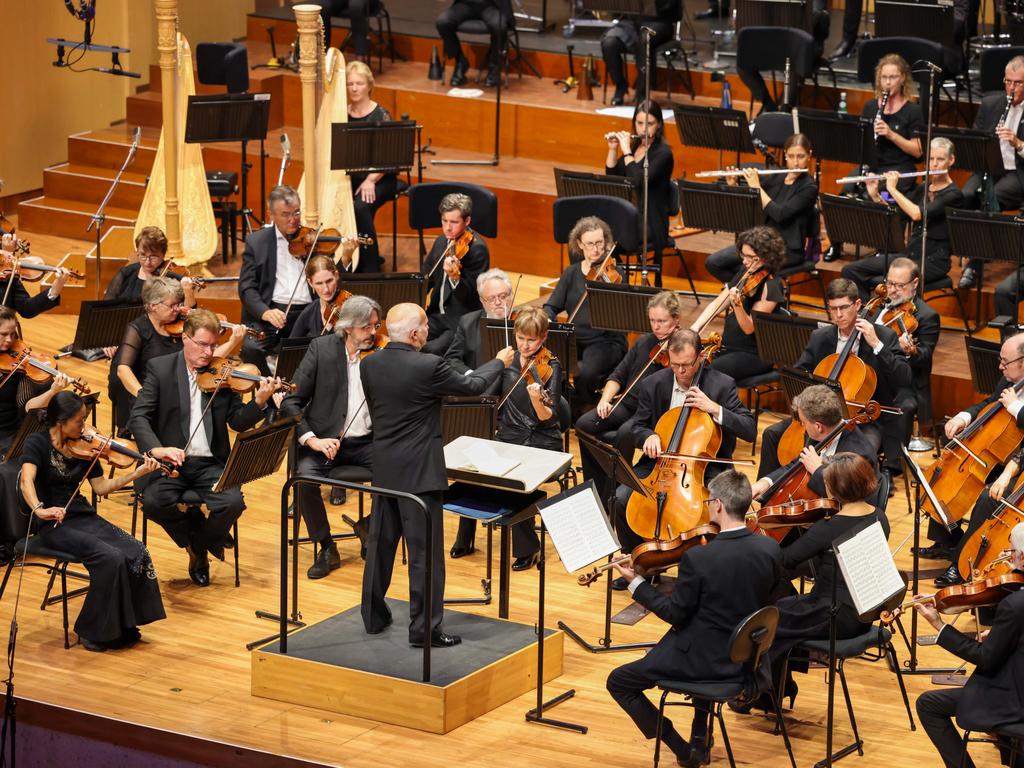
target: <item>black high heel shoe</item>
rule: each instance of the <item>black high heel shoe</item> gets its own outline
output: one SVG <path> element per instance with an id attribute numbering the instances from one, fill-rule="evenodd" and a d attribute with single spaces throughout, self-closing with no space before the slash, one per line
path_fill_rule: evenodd
<path id="1" fill-rule="evenodd" d="M 523 571 L 535 566 L 539 566 L 539 553 L 532 553 L 534 554 L 518 558 L 514 561 L 511 567 L 512 571 Z"/>

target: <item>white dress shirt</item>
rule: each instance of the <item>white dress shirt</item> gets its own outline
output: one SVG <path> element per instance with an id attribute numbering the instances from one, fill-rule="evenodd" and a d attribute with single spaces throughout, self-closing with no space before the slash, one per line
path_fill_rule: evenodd
<path id="1" fill-rule="evenodd" d="M 191 437 L 185 450 L 186 457 L 212 457 L 212 452 L 203 422 L 203 412 L 202 393 L 198 385 L 195 373 L 186 366 L 190 396 L 190 412 L 188 428 L 188 433 Z"/>
<path id="2" fill-rule="evenodd" d="M 999 144 L 1005 170 L 1014 170 L 1016 166 L 1016 153 L 1013 147 L 1012 141 L 1000 139 Z M 1024 114 L 1024 101 L 1020 104 L 1011 106 L 1003 124 L 1012 130 L 1017 133 L 1022 114 Z"/>
<path id="3" fill-rule="evenodd" d="M 276 243 L 277 247 L 276 256 L 276 274 L 272 302 L 281 305 L 287 305 L 290 300 L 293 306 L 308 304 L 310 300 L 308 291 L 301 285 L 304 281 L 303 268 L 303 261 L 291 255 L 288 249 L 289 241 L 275 225 Z"/>

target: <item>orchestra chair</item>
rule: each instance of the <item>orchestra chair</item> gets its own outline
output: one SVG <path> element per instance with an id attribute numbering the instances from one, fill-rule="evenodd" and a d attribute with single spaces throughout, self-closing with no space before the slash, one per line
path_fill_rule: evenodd
<path id="1" fill-rule="evenodd" d="M 135 480 L 133 492 L 131 535 L 135 538 L 140 510 L 142 514 L 141 535 L 140 539 L 143 544 L 147 544 L 148 528 L 148 519 L 142 506 L 144 491 L 150 477 L 155 477 L 155 474 Z M 190 489 L 183 492 L 177 506 L 183 513 L 192 511 L 203 515 L 204 507 L 201 497 L 194 491 Z M 231 548 L 233 552 L 234 566 L 234 587 L 240 587 L 239 556 L 239 539 L 238 524 L 236 519 L 232 529 L 232 541 Z"/>
<path id="2" fill-rule="evenodd" d="M 372 470 L 363 466 L 353 465 L 337 465 L 328 471 L 326 477 L 336 480 L 369 485 L 372 481 Z M 359 537 L 354 531 L 344 533 L 332 533 L 332 541 L 342 541 Z M 300 537 L 297 541 L 298 544 L 312 543 L 314 560 L 316 558 L 319 550 L 318 543 L 311 540 L 308 535 Z M 358 521 L 362 521 L 364 517 L 364 495 L 361 490 L 358 494 Z M 289 476 L 294 472 L 294 468 L 289 468 Z"/>
<path id="3" fill-rule="evenodd" d="M 736 766 L 723 715 L 723 708 L 726 703 L 743 695 L 756 695 L 756 682 L 762 674 L 767 675 L 767 670 L 763 670 L 765 656 L 774 639 L 780 611 L 774 606 L 766 606 L 747 617 L 734 630 L 729 642 L 730 659 L 744 667 L 740 676 L 734 679 L 709 681 L 659 680 L 656 684 L 661 691 L 655 747 L 654 766 L 659 766 L 663 718 L 666 706 L 682 706 L 696 708 L 693 699 L 705 699 L 711 702 L 712 710 L 706 742 L 711 744 L 715 717 L 718 720 L 730 766 Z M 766 692 L 771 698 L 775 712 L 777 727 L 782 734 L 792 767 L 797 768 L 784 719 L 773 687 L 769 685 Z M 687 700 L 667 702 L 669 694 L 684 696 Z"/>
<path id="4" fill-rule="evenodd" d="M 786 27 L 746 26 L 737 32 L 737 68 L 759 71 L 769 70 L 777 84 L 776 73 L 784 73 L 787 59 L 790 63 L 791 91 L 794 95 L 794 104 L 799 102 L 799 85 L 810 77 L 814 86 L 813 102 L 819 90 L 818 71 L 823 67 L 830 71 L 833 91 L 837 88 L 836 75 L 829 63 L 823 59 L 812 35 L 804 30 Z M 778 104 L 784 103 L 777 94 L 773 94 L 774 101 Z M 753 96 L 751 96 L 750 111 L 753 112 Z"/>
<path id="5" fill-rule="evenodd" d="M 779 168 L 785 168 L 784 159 L 781 150 L 789 136 L 794 134 L 792 114 L 785 112 L 764 112 L 756 117 L 753 122 L 752 136 L 756 147 L 760 141 L 766 147 L 757 147 L 767 158 L 770 154 L 774 159 L 774 165 Z M 767 152 L 766 148 L 775 151 L 772 153 Z"/>
<path id="6" fill-rule="evenodd" d="M 666 99 L 672 103 L 672 86 L 676 71 L 673 64 L 681 58 L 685 72 L 682 82 L 685 89 L 689 92 L 691 100 L 695 100 L 696 94 L 691 79 L 691 71 L 689 59 L 689 54 L 695 54 L 697 50 L 693 49 L 688 51 L 683 41 L 683 28 L 684 24 L 682 20 L 676 22 L 673 38 L 659 48 L 657 52 L 664 58 L 667 67 L 666 82 Z M 607 73 L 605 79 L 605 91 L 607 87 Z"/>
<path id="7" fill-rule="evenodd" d="M 421 260 L 427 256 L 427 250 L 424 239 L 424 229 L 440 229 L 440 215 L 438 208 L 442 199 L 450 193 L 462 193 L 470 197 L 473 203 L 473 212 L 471 218 L 471 229 L 487 239 L 496 238 L 498 233 L 498 199 L 494 192 L 480 185 L 457 182 L 425 182 L 413 185 L 408 189 L 409 205 L 408 218 L 409 228 L 419 232 Z"/>
<path id="8" fill-rule="evenodd" d="M 80 587 L 69 592 L 67 586 L 68 575 L 89 582 L 88 574 L 75 571 L 68 572 L 68 565 L 81 565 L 83 560 L 70 553 L 46 547 L 36 533 L 26 537 L 24 529 L 13 547 L 13 554 L 7 565 L 0 587 L 0 600 L 2 598 L 14 567 L 44 567 L 49 575 L 47 586 L 39 610 L 44 610 L 50 605 L 60 601 L 62 608 L 62 613 L 65 649 L 70 649 L 69 634 L 68 599 L 82 595 L 88 590 L 88 586 Z M 17 516 L 18 520 L 9 520 L 9 522 L 23 529 L 30 524 L 33 518 L 24 506 L 18 491 L 18 505 L 5 505 L 7 516 Z M 55 580 L 59 573 L 61 581 L 61 588 L 59 595 L 51 596 Z M 39 558 L 47 562 L 30 562 L 25 558 L 29 556 Z M 17 480 L 19 489 L 21 473 L 19 469 Z"/>
<path id="9" fill-rule="evenodd" d="M 1014 765 L 1015 758 L 1024 753 L 1024 721 L 999 727 L 992 730 L 990 734 L 982 736 L 972 736 L 971 730 L 965 730 L 963 737 L 963 747 L 960 764 L 961 768 L 967 765 L 968 751 L 968 743 L 986 743 L 997 745 L 1000 739 L 1009 743 L 1009 756 L 1008 765 Z"/>
<path id="10" fill-rule="evenodd" d="M 511 64 L 515 65 L 519 79 L 522 78 L 524 65 L 540 80 L 541 75 L 531 62 L 523 57 L 520 45 L 518 30 L 514 25 L 514 16 L 509 18 L 504 35 L 504 49 L 501 53 L 501 60 L 499 64 L 504 82 L 504 88 L 508 86 L 508 75 Z M 485 22 L 481 19 L 470 19 L 460 23 L 456 30 L 459 35 L 476 35 L 485 36 L 490 40 L 490 32 Z M 476 82 L 479 83 L 483 78 L 493 53 L 492 46 L 489 45 L 485 54 L 477 68 Z"/>
<path id="11" fill-rule="evenodd" d="M 942 298 L 950 297 L 956 300 L 963 325 L 963 332 L 969 336 L 972 332 L 967 316 L 967 311 L 960 292 L 955 287 L 951 277 L 946 275 L 938 279 L 924 285 L 922 297 L 925 302 L 929 303 Z M 941 329 L 958 331 L 961 329 L 943 325 Z"/>
<path id="12" fill-rule="evenodd" d="M 371 6 L 367 4 L 367 17 L 369 21 L 376 21 L 376 28 L 374 32 L 372 24 L 368 24 L 369 36 L 371 48 L 368 64 L 372 62 L 374 49 L 376 49 L 378 64 L 378 74 L 383 74 L 383 56 L 386 49 L 392 64 L 396 62 L 396 56 L 406 62 L 406 58 L 396 51 L 392 31 L 390 15 L 383 2 L 379 2 L 376 13 L 371 13 Z M 351 31 L 349 31 L 338 49 L 344 52 L 351 43 Z"/>

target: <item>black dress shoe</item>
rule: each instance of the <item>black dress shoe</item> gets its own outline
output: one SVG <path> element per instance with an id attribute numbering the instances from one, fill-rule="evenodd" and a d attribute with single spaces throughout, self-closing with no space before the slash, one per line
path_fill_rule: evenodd
<path id="1" fill-rule="evenodd" d="M 952 556 L 952 549 L 934 545 L 929 547 L 912 548 L 912 552 L 916 552 L 920 558 L 942 560 L 951 560 Z"/>
<path id="2" fill-rule="evenodd" d="M 469 61 L 463 57 L 459 57 L 456 61 L 449 83 L 450 87 L 460 87 L 466 83 L 466 74 L 469 68 Z"/>
<path id="3" fill-rule="evenodd" d="M 471 543 L 467 546 L 457 544 L 453 545 L 450 550 L 450 558 L 456 559 L 473 554 L 475 551 L 475 543 Z"/>
<path id="4" fill-rule="evenodd" d="M 536 565 L 539 565 L 539 553 L 534 553 L 531 555 L 518 558 L 514 561 L 511 567 L 512 571 L 524 571 Z"/>
<path id="5" fill-rule="evenodd" d="M 218 560 L 223 562 L 225 559 L 225 551 L 234 548 L 234 537 L 228 532 L 218 544 L 208 547 L 208 552 L 214 556 Z"/>
<path id="6" fill-rule="evenodd" d="M 853 53 L 857 46 L 857 39 L 843 39 L 840 43 L 832 52 L 829 57 L 829 60 L 834 61 L 841 58 L 847 57 Z"/>
<path id="7" fill-rule="evenodd" d="M 451 647 L 461 643 L 461 637 L 457 635 L 451 635 L 447 634 L 438 628 L 431 633 L 431 648 L 440 648 Z M 423 638 L 410 636 L 409 640 L 411 647 L 423 648 Z"/>
<path id="8" fill-rule="evenodd" d="M 497 86 L 500 78 L 500 71 L 498 67 L 492 65 L 489 69 L 484 83 L 485 87 L 493 87 Z"/>
<path id="9" fill-rule="evenodd" d="M 700 746 L 692 745 L 689 754 L 686 758 L 677 758 L 678 765 L 688 768 L 700 768 L 711 764 L 710 749 Z"/>
<path id="10" fill-rule="evenodd" d="M 617 591 L 623 591 L 627 590 L 630 582 L 624 577 L 620 576 L 611 582 L 611 589 Z"/>
<path id="11" fill-rule="evenodd" d="M 197 586 L 204 587 L 209 586 L 210 582 L 209 573 L 209 560 L 205 549 L 194 550 L 192 546 L 189 546 L 185 548 L 189 556 L 189 562 L 188 571 L 190 578 Z"/>
<path id="12" fill-rule="evenodd" d="M 331 545 L 322 548 L 314 562 L 307 571 L 307 577 L 314 580 L 326 577 L 330 571 L 334 570 L 340 567 L 341 563 L 340 556 L 336 546 L 332 541 Z"/>
<path id="13" fill-rule="evenodd" d="M 104 652 L 108 649 L 108 645 L 105 643 L 93 641 L 80 635 L 79 636 L 79 642 L 82 647 L 91 652 Z"/>
<path id="14" fill-rule="evenodd" d="M 353 531 L 361 543 L 361 548 L 365 549 L 369 533 L 369 518 L 367 517 L 354 520 L 346 515 L 342 515 L 342 518 L 345 523 L 352 527 Z"/>
<path id="15" fill-rule="evenodd" d="M 837 260 L 842 256 L 841 246 L 833 245 L 822 254 L 822 260 L 826 262 L 832 262 Z"/>
<path id="16" fill-rule="evenodd" d="M 942 574 L 934 579 L 934 584 L 939 587 L 946 587 L 961 584 L 964 580 L 959 573 L 957 565 L 953 564 Z"/>
<path id="17" fill-rule="evenodd" d="M 611 106 L 620 106 L 624 104 L 627 89 L 624 85 L 621 89 L 617 86 L 611 99 Z"/>
<path id="18" fill-rule="evenodd" d="M 336 487 L 331 489 L 329 500 L 330 504 L 334 506 L 340 506 L 345 504 L 347 500 L 347 496 L 346 489 Z"/>

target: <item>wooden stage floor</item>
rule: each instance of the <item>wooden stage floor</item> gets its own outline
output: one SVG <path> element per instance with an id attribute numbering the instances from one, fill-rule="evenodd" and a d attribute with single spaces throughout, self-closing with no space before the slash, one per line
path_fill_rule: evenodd
<path id="1" fill-rule="evenodd" d="M 212 564 L 212 587 L 199 590 L 187 580 L 186 556 L 154 525 L 149 540 L 169 618 L 144 629 L 144 641 L 132 650 L 92 654 L 79 647 L 63 650 L 59 605 L 38 611 L 45 582 L 38 568 L 26 571 L 19 617 L 20 628 L 15 679 L 17 696 L 96 714 L 119 721 L 326 764 L 368 768 L 382 765 L 433 766 L 439 762 L 476 767 L 531 765 L 586 768 L 611 764 L 650 765 L 653 745 L 645 741 L 604 690 L 605 678 L 614 667 L 638 657 L 635 652 L 592 655 L 567 639 L 563 675 L 545 687 L 548 697 L 573 687 L 577 695 L 551 711 L 553 717 L 589 726 L 586 735 L 525 723 L 524 713 L 534 705 L 535 694 L 528 694 L 442 737 L 250 696 L 250 655 L 244 644 L 273 632 L 274 624 L 254 618 L 254 610 L 277 607 L 279 494 L 284 472 L 245 487 L 248 509 L 240 521 L 241 587 L 233 588 L 231 561 Z M 934 766 L 938 760 L 923 732 L 909 732 L 895 679 L 882 664 L 855 662 L 847 666 L 860 729 L 865 741 L 865 758 L 848 757 L 848 765 Z M 577 587 L 549 546 L 548 624 L 563 620 L 592 641 L 601 633 L 604 590 Z M 321 581 L 300 580 L 300 607 L 304 619 L 312 623 L 358 604 L 362 566 L 355 543 L 342 544 L 343 566 Z M 812 764 L 824 755 L 826 688 L 821 670 L 799 678 L 801 693 L 788 719 L 799 766 Z M 727 712 L 735 756 L 741 765 L 773 766 L 787 764 L 781 739 L 771 735 L 771 724 L 761 716 L 739 716 Z M 49 316 L 25 321 L 25 334 L 39 349 L 53 349 L 71 340 L 75 317 Z M 448 596 L 477 596 L 485 558 L 480 549 L 474 556 L 448 562 Z M 535 622 L 537 571 L 513 574 L 510 617 L 519 622 Z M 667 628 L 654 616 L 631 627 L 614 626 L 614 642 L 655 641 Z M 913 528 L 899 484 L 890 508 L 894 548 Z M 132 511 L 124 494 L 101 503 L 101 512 L 113 522 L 128 528 Z M 106 366 L 69 359 L 65 367 L 104 389 Z M 952 660 L 944 651 L 923 647 L 920 656 L 925 665 L 948 665 Z M 14 604 L 14 584 L 0 604 L 0 626 L 8 626 Z M 837 708 L 836 744 L 846 743 L 850 733 L 845 714 Z M 912 699 L 932 686 L 926 677 L 907 677 Z M 391 595 L 405 599 L 407 586 L 404 570 L 398 567 Z M 335 530 L 342 530 L 341 511 L 356 514 L 355 500 L 342 509 L 328 507 Z M 997 766 L 995 752 L 978 747 L 978 766 Z M 539 279 L 520 289 L 525 298 L 535 297 Z M 627 606 L 628 594 L 614 594 L 614 611 Z M 494 605 L 459 609 L 496 615 Z M 109 424 L 109 405 L 104 399 L 99 424 Z M 301 571 L 310 565 L 311 551 L 302 549 Z M 713 752 L 717 766 L 726 759 L 720 743 Z M 901 565 L 910 564 L 907 545 L 897 555 Z M 446 541 L 451 542 L 456 524 L 446 523 Z M 750 447 L 741 441 L 737 455 L 743 457 Z M 81 602 L 71 601 L 72 621 Z M 900 659 L 907 659 L 906 648 L 898 644 Z M 775 420 L 766 414 L 762 428 Z"/>

